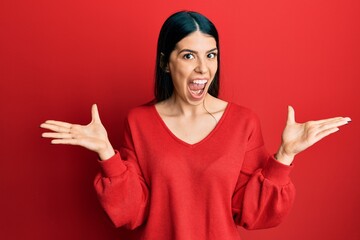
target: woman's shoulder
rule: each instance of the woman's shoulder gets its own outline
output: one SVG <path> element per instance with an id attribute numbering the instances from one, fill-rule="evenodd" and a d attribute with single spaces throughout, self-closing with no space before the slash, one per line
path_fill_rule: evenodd
<path id="1" fill-rule="evenodd" d="M 234 102 L 225 100 L 224 99 L 216 98 L 211 96 L 207 99 L 209 100 L 209 104 L 211 108 L 211 109 L 208 110 L 213 110 L 213 112 L 224 111 L 228 111 L 232 112 L 233 115 L 235 113 L 240 114 L 250 115 L 254 114 L 252 110 L 244 106 L 238 104 Z"/>
<path id="2" fill-rule="evenodd" d="M 154 110 L 154 102 L 152 101 L 149 102 L 135 107 L 134 107 L 128 112 L 127 117 L 129 119 L 133 119 L 131 120 L 138 119 L 143 119 L 153 114 Z"/>
<path id="3" fill-rule="evenodd" d="M 247 107 L 238 104 L 233 102 L 229 102 L 228 104 L 226 118 L 228 123 L 232 124 L 234 126 L 245 126 L 248 128 L 256 128 L 260 125 L 260 121 L 258 116 L 254 111 Z"/>
<path id="4" fill-rule="evenodd" d="M 247 115 L 255 115 L 255 112 L 249 108 L 247 107 L 234 102 L 228 102 L 228 107 L 231 108 L 232 112 L 235 113 Z"/>

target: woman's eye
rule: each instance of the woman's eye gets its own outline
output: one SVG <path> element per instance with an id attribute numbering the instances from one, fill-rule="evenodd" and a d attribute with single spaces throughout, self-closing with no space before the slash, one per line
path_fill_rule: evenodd
<path id="1" fill-rule="evenodd" d="M 210 59 L 216 58 L 217 54 L 215 53 L 209 53 L 208 56 L 208 58 L 212 58 Z"/>
<path id="2" fill-rule="evenodd" d="M 187 55 L 186 53 L 183 57 L 186 59 L 194 59 L 194 58 L 193 54 L 189 53 Z"/>

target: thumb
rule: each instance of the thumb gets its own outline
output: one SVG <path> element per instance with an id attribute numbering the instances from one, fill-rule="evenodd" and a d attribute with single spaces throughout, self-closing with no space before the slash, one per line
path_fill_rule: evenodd
<path id="1" fill-rule="evenodd" d="M 91 109 L 92 119 L 93 122 L 101 122 L 97 106 L 96 104 L 93 104 Z"/>
<path id="2" fill-rule="evenodd" d="M 295 112 L 293 107 L 292 106 L 288 106 L 288 112 L 287 123 L 290 124 L 295 123 Z"/>

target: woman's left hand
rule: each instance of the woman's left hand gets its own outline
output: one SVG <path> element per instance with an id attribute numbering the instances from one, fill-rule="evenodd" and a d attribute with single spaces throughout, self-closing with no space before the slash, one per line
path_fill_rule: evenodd
<path id="1" fill-rule="evenodd" d="M 295 120 L 295 113 L 293 108 L 290 105 L 288 108 L 288 116 L 286 126 L 283 132 L 282 137 L 282 143 L 276 155 L 276 159 L 282 163 L 287 165 L 291 164 L 296 154 L 298 154 L 322 139 L 327 136 L 338 131 L 340 126 L 345 125 L 352 120 L 348 117 L 338 117 L 326 119 L 315 121 L 311 121 L 303 123 L 297 123 Z"/>

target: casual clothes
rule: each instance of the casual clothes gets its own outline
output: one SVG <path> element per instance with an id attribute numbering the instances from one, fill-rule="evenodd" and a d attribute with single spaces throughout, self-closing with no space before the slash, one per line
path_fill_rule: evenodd
<path id="1" fill-rule="evenodd" d="M 278 225 L 287 214 L 292 205 L 295 195 L 295 189 L 288 176 L 293 167 L 279 163 L 265 150 L 258 118 L 248 109 L 230 102 L 217 125 L 207 137 L 195 144 L 189 144 L 179 139 L 169 130 L 153 105 L 137 107 L 130 112 L 126 120 L 124 140 L 122 146 L 110 160 L 100 161 L 102 171 L 96 176 L 95 187 L 101 204 L 113 222 L 118 227 L 124 227 L 137 230 L 130 232 L 126 239 L 165 240 L 236 240 L 240 239 L 236 224 L 248 229 L 266 228 Z"/>

